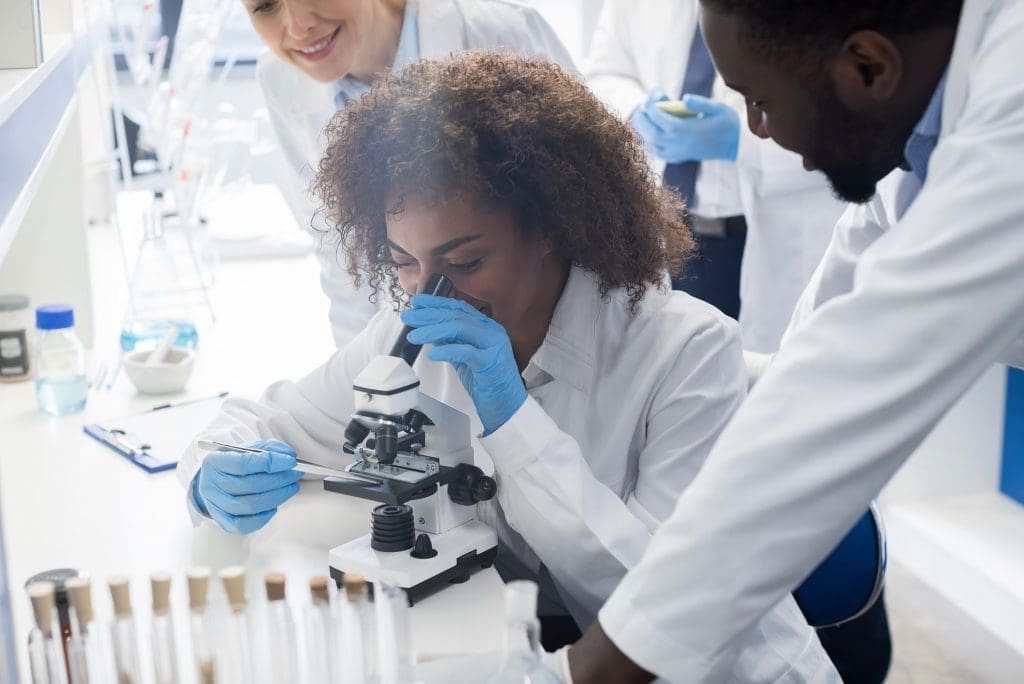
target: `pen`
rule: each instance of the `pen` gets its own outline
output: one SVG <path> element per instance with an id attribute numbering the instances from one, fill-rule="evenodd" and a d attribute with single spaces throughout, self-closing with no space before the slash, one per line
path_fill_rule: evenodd
<path id="1" fill-rule="evenodd" d="M 178 402 L 170 402 L 154 406 L 148 410 L 150 411 L 154 411 L 182 406 L 206 400 L 223 398 L 229 395 L 229 391 L 224 391 L 214 395 L 205 397 L 201 397 L 189 399 Z"/>

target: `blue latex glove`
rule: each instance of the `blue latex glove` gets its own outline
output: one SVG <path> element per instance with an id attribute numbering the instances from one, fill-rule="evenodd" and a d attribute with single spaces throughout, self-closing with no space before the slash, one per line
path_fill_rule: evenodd
<path id="1" fill-rule="evenodd" d="M 631 122 L 649 150 L 668 163 L 721 159 L 735 161 L 738 151 L 740 128 L 739 114 L 731 107 L 715 100 L 687 93 L 682 99 L 685 106 L 698 115 L 691 117 L 678 117 L 661 110 L 656 106 L 657 102 L 669 99 L 664 92 L 655 89 L 649 95 L 645 104 L 634 111 Z"/>
<path id="2" fill-rule="evenodd" d="M 411 343 L 435 345 L 428 351 L 428 358 L 435 361 L 449 362 L 454 366 L 475 407 L 487 434 L 496 431 L 520 408 L 528 396 L 520 375 L 508 335 L 501 325 L 464 302 L 453 299 L 422 294 L 412 297 L 412 308 L 402 313 L 402 322 L 416 328 L 407 335 Z"/>
<path id="3" fill-rule="evenodd" d="M 267 440 L 253 443 L 245 446 L 266 451 L 260 454 L 220 451 L 211 453 L 205 457 L 195 478 L 193 490 L 195 502 L 201 511 L 207 514 L 226 531 L 238 534 L 247 534 L 262 528 L 275 514 L 278 507 L 299 491 L 298 481 L 303 474 L 293 469 L 296 464 L 296 452 L 289 445 L 277 440 Z"/>

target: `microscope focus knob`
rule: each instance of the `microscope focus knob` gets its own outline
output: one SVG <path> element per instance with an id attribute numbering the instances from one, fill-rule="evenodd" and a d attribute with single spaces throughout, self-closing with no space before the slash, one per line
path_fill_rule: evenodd
<path id="1" fill-rule="evenodd" d="M 494 479 L 484 474 L 480 468 L 467 464 L 461 464 L 456 466 L 453 478 L 448 484 L 448 491 L 449 497 L 454 503 L 468 506 L 493 498 L 498 488 Z"/>
<path id="2" fill-rule="evenodd" d="M 354 453 L 355 447 L 359 445 L 368 434 L 371 431 L 357 420 L 352 419 L 346 428 L 345 433 L 345 447 L 344 451 L 347 453 Z"/>
<path id="3" fill-rule="evenodd" d="M 497 485 L 495 480 L 491 476 L 482 475 L 476 479 L 472 487 L 472 493 L 477 502 L 489 500 L 495 496 L 497 491 Z"/>

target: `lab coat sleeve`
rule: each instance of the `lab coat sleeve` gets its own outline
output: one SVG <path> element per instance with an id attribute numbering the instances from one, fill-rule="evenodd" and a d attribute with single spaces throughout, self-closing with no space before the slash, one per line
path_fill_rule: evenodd
<path id="1" fill-rule="evenodd" d="M 624 493 L 614 491 L 597 479 L 589 467 L 576 440 L 561 430 L 532 396 L 504 426 L 480 441 L 495 464 L 499 501 L 509 524 L 525 539 L 550 572 L 561 589 L 571 595 L 570 607 L 578 605 L 584 614 L 573 613 L 579 623 L 589 624 L 628 568 L 638 563 L 652 532 L 671 510 L 678 495 L 692 480 L 717 437 L 744 396 L 746 383 L 738 335 L 733 325 L 718 320 L 689 339 L 652 397 L 623 397 L 624 401 L 651 402 L 644 429 L 647 438 L 639 459 L 635 484 L 626 483 Z"/>
<path id="2" fill-rule="evenodd" d="M 1019 25 L 998 28 L 1004 39 L 986 47 L 973 63 L 970 101 L 931 156 L 928 182 L 898 224 L 876 240 L 857 262 L 850 291 L 824 302 L 787 341 L 715 447 L 705 467 L 653 539 L 641 564 L 628 574 L 600 614 L 604 631 L 630 658 L 652 672 L 680 681 L 718 681 L 736 654 L 738 637 L 804 578 L 863 513 L 868 504 L 956 400 L 1024 331 L 1024 211 L 1020 191 L 1020 160 L 1024 158 L 1024 81 L 1005 65 L 1019 63 Z"/>
<path id="3" fill-rule="evenodd" d="M 630 38 L 630 13 L 627 3 L 617 0 L 605 0 L 593 35 L 584 73 L 587 83 L 593 92 L 621 118 L 628 119 L 634 109 L 646 100 L 647 93 L 642 83 L 634 57 L 634 50 Z"/>
<path id="4" fill-rule="evenodd" d="M 189 510 L 194 512 L 191 491 L 192 482 L 206 454 L 196 446 L 199 438 L 243 445 L 259 440 L 278 439 L 292 446 L 300 457 L 318 463 L 337 467 L 349 464 L 341 452 L 344 433 L 353 409 L 352 381 L 376 353 L 384 353 L 389 333 L 397 334 L 399 327 L 397 316 L 392 311 L 380 311 L 364 331 L 317 369 L 298 381 L 280 381 L 271 385 L 257 401 L 239 398 L 226 400 L 219 414 L 193 441 L 182 456 L 177 467 L 177 478 L 189 492 Z"/>
<path id="5" fill-rule="evenodd" d="M 279 91 L 291 80 L 281 77 L 281 65 L 266 66 L 272 57 L 263 54 L 258 72 L 258 79 L 268 111 L 269 119 L 280 149 L 293 172 L 285 196 L 299 226 L 313 237 L 316 256 L 320 266 L 320 280 L 322 290 L 329 300 L 329 318 L 336 345 L 341 348 L 356 336 L 366 325 L 379 307 L 369 301 L 369 290 L 356 288 L 344 262 L 344 256 L 339 249 L 339 240 L 321 212 L 317 212 L 317 203 L 310 191 L 316 172 L 303 152 L 310 142 L 303 139 L 296 121 L 292 121 L 287 101 Z"/>

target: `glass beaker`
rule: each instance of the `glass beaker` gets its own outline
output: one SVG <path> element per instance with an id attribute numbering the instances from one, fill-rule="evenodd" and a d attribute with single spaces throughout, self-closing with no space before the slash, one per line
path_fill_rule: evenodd
<path id="1" fill-rule="evenodd" d="M 170 327 L 177 327 L 178 335 L 173 343 L 175 347 L 196 348 L 198 340 L 191 296 L 184 286 L 183 264 L 179 264 L 164 235 L 159 205 L 155 205 L 153 211 L 146 215 L 143 236 L 130 280 L 129 300 L 120 338 L 121 349 L 126 352 L 155 348 Z"/>

